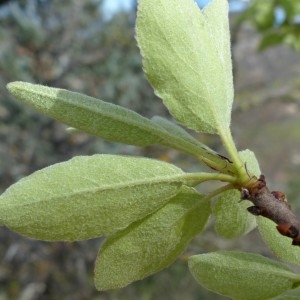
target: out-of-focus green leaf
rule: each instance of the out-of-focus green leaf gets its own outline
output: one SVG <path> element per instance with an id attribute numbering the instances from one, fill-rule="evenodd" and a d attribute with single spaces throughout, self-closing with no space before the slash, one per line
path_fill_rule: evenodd
<path id="1" fill-rule="evenodd" d="M 295 24 L 295 18 L 300 12 L 300 2 L 296 0 L 277 0 L 276 2 L 277 6 L 284 10 L 284 14 L 283 17 L 285 18 L 286 22 L 287 23 L 296 25 Z"/>
<path id="2" fill-rule="evenodd" d="M 245 200 L 241 201 L 241 196 L 239 190 L 230 190 L 221 194 L 217 202 L 213 208 L 213 212 L 215 219 L 215 226 L 217 233 L 221 236 L 225 238 L 236 238 L 242 236 L 246 234 L 256 227 L 256 221 L 255 217 L 248 212 L 247 208 L 252 205 L 250 201 Z"/>
<path id="3" fill-rule="evenodd" d="M 270 47 L 283 43 L 286 36 L 284 32 L 282 31 L 277 31 L 275 32 L 271 31 L 273 32 L 266 33 L 262 38 L 259 44 L 258 49 L 258 50 L 262 51 Z"/>
<path id="4" fill-rule="evenodd" d="M 38 171 L 14 184 L 0 196 L 0 223 L 24 235 L 38 239 L 47 240 L 78 240 L 87 239 L 109 234 L 121 229 L 155 211 L 164 205 L 179 192 L 184 180 L 182 170 L 170 164 L 152 159 L 106 155 L 76 157 L 66 162 L 54 165 Z"/>
<path id="5" fill-rule="evenodd" d="M 276 224 L 272 221 L 266 218 L 262 217 L 257 217 L 257 222 L 259 231 L 265 242 L 271 250 L 276 256 L 284 261 L 291 263 L 300 265 L 300 253 L 299 248 L 292 245 L 290 238 L 283 236 L 278 232 L 276 228 Z"/>
<path id="6" fill-rule="evenodd" d="M 262 51 L 270 47 L 280 44 L 285 44 L 297 51 L 300 51 L 299 34 L 299 26 L 297 26 L 297 17 L 300 12 L 300 2 L 293 0 L 271 0 L 267 1 L 255 0 L 251 0 L 248 9 L 237 18 L 237 24 L 246 21 L 250 21 L 253 25 L 262 35 L 258 50 Z M 280 18 L 277 18 L 278 14 L 278 9 L 281 11 Z"/>
<path id="7" fill-rule="evenodd" d="M 290 289 L 295 288 L 300 285 L 300 276 L 294 273 L 282 264 L 257 254 L 238 252 L 220 251 L 212 253 L 193 256 L 189 258 L 189 267 L 191 272 L 197 281 L 206 288 L 221 294 L 232 298 L 236 300 L 262 300 L 277 296 Z"/>
<path id="8" fill-rule="evenodd" d="M 275 21 L 275 12 L 274 10 L 275 6 L 275 2 L 273 1 L 256 1 L 252 11 L 254 20 L 257 28 L 260 30 L 266 30 L 273 26 Z"/>
<path id="9" fill-rule="evenodd" d="M 274 13 L 275 5 L 275 1 L 272 0 L 268 1 L 252 0 L 250 3 L 249 7 L 238 17 L 238 22 L 249 21 L 255 26 L 257 30 L 263 32 L 268 30 L 274 26 L 275 22 L 275 11 Z"/>
<path id="10" fill-rule="evenodd" d="M 202 12 L 193 0 L 176 0 L 154 1 L 140 0 L 138 5 L 137 28 L 137 39 L 144 61 L 145 72 L 157 95 L 161 97 L 175 119 L 189 128 L 202 132 L 219 133 L 229 128 L 231 116 L 231 109 L 233 97 L 232 69 L 230 51 L 230 42 L 228 20 L 228 4 L 226 0 L 214 0 Z"/>
<path id="11" fill-rule="evenodd" d="M 100 251 L 96 262 L 95 275 L 95 282 L 97 289 L 103 290 L 123 287 L 134 281 L 138 280 L 157 272 L 171 264 L 186 247 L 190 240 L 204 228 L 210 213 L 210 202 L 202 196 L 192 189 L 186 189 L 176 196 L 162 208 L 153 214 L 140 221 L 134 223 L 125 229 L 108 238 L 105 242 Z"/>

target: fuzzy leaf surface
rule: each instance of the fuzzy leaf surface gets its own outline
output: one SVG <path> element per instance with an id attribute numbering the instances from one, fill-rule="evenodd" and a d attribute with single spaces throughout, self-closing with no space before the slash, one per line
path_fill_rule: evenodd
<path id="1" fill-rule="evenodd" d="M 257 217 L 257 222 L 259 231 L 263 239 L 268 246 L 275 255 L 282 260 L 290 263 L 300 265 L 300 253 L 299 248 L 292 245 L 291 243 L 291 239 L 287 237 L 280 235 L 276 228 L 276 224 L 272 221 L 266 218 L 261 217 Z"/>
<path id="2" fill-rule="evenodd" d="M 21 82 L 13 82 L 7 85 L 9 92 L 20 101 L 41 113 L 64 123 L 70 126 L 95 136 L 111 141 L 140 146 L 145 146 L 155 144 L 159 144 L 161 137 L 159 136 L 161 132 L 161 128 L 146 118 L 140 115 L 135 112 L 117 105 L 111 104 L 92 97 L 62 89 L 48 87 L 40 85 Z"/>
<path id="3" fill-rule="evenodd" d="M 171 126 L 172 123 L 157 117 L 152 121 L 132 111 L 117 105 L 112 104 L 84 95 L 70 91 L 22 82 L 14 82 L 7 85 L 11 94 L 15 96 L 18 100 L 31 107 L 39 112 L 71 126 L 72 126 L 71 132 L 75 132 L 82 131 L 107 140 L 139 146 L 144 146 L 158 144 L 173 148 L 182 151 L 198 158 L 208 165 L 216 169 L 221 165 L 221 172 L 226 173 L 234 173 L 234 166 L 223 161 L 221 157 L 216 153 L 196 140 L 181 128 L 175 125 Z M 174 129 L 170 131 L 170 126 Z"/>
<path id="4" fill-rule="evenodd" d="M 24 235 L 37 239 L 57 241 L 62 240 L 82 240 L 110 234 L 127 226 L 133 222 L 143 218 L 163 206 L 178 193 L 183 183 L 182 170 L 170 164 L 151 159 L 109 155 L 79 156 L 66 162 L 56 164 L 36 172 L 13 185 L 0 196 L 0 223 Z"/>
<path id="5" fill-rule="evenodd" d="M 162 139 L 160 143 L 162 145 L 176 149 L 190 154 L 196 157 L 205 164 L 213 169 L 218 170 L 222 173 L 233 174 L 235 173 L 235 166 L 231 162 L 214 151 L 196 139 L 181 127 L 178 125 L 164 118 L 158 116 L 154 116 L 151 120 L 152 121 L 164 129 L 165 129 L 166 133 L 161 135 Z"/>
<path id="6" fill-rule="evenodd" d="M 289 289 L 296 288 L 300 283 L 300 276 L 294 273 L 282 264 L 257 254 L 241 252 L 224 251 L 217 252 L 193 256 L 189 258 L 189 267 L 191 272 L 197 281 L 206 288 L 213 291 L 236 300 L 262 300 L 271 298 L 281 294 Z"/>
<path id="7" fill-rule="evenodd" d="M 296 296 L 283 294 L 283 295 L 276 297 L 277 298 L 272 298 L 272 300 L 299 300 L 299 296 Z"/>
<path id="8" fill-rule="evenodd" d="M 246 234 L 256 227 L 256 218 L 251 214 L 247 210 L 248 207 L 254 205 L 249 201 L 245 200 L 241 201 L 241 193 L 237 190 L 229 190 L 221 194 L 217 202 L 213 208 L 213 212 L 215 219 L 215 229 L 219 235 L 225 238 L 236 238 L 242 236 Z M 256 158 L 254 153 L 248 149 L 243 151 L 239 152 L 241 159 L 245 162 L 248 172 L 256 176 L 260 176 L 260 169 Z"/>
<path id="9" fill-rule="evenodd" d="M 253 175 L 257 177 L 261 174 L 261 170 L 260 169 L 259 164 L 255 155 L 254 152 L 248 149 L 242 151 L 240 151 L 239 154 L 243 162 L 244 162 L 249 173 L 249 174 Z"/>
<path id="10" fill-rule="evenodd" d="M 176 120 L 191 129 L 202 132 L 213 133 L 218 133 L 229 128 L 230 122 L 233 97 L 232 69 L 230 49 L 230 38 L 228 22 L 228 4 L 226 0 L 215 0 L 201 11 L 194 0 L 164 0 L 154 1 L 140 0 L 138 5 L 137 26 L 137 39 L 144 61 L 144 68 L 147 78 L 154 88 L 156 93 L 162 100 Z"/>
<path id="11" fill-rule="evenodd" d="M 174 261 L 187 246 L 190 240 L 203 229 L 210 214 L 210 202 L 192 189 L 186 189 L 176 196 L 162 208 L 153 214 L 143 219 L 132 224 L 127 228 L 115 234 L 107 239 L 100 250 L 96 263 L 95 272 L 95 282 L 97 289 L 102 290 L 124 287 L 132 282 L 143 278 L 157 272 L 166 267 Z"/>
<path id="12" fill-rule="evenodd" d="M 205 148 L 209 151 L 214 152 L 213 150 L 209 148 L 205 145 L 200 142 L 191 135 L 181 127 L 175 123 L 170 121 L 165 118 L 159 116 L 155 116 L 151 118 L 151 122 L 152 121 L 166 130 L 170 135 L 175 136 L 184 141 L 190 144 L 193 144 L 199 147 Z"/>
<path id="13" fill-rule="evenodd" d="M 241 195 L 238 190 L 229 190 L 222 193 L 213 208 L 213 214 L 215 218 L 215 228 L 218 234 L 223 237 L 230 239 L 239 237 L 245 235 L 256 227 L 256 221 L 255 217 L 248 212 L 247 208 L 253 204 L 249 201 L 240 201 Z"/>

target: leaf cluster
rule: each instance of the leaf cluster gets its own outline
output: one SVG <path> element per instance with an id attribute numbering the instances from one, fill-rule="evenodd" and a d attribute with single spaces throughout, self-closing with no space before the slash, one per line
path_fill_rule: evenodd
<path id="1" fill-rule="evenodd" d="M 277 0 L 263 1 L 255 0 L 250 2 L 248 9 L 240 15 L 237 22 L 242 22 L 249 21 L 262 35 L 258 48 L 260 50 L 264 50 L 270 47 L 282 44 L 287 45 L 297 51 L 300 52 L 300 45 L 299 38 L 300 28 L 298 19 L 300 12 L 300 2 L 292 0 Z"/>
<path id="2" fill-rule="evenodd" d="M 250 202 L 240 200 L 240 190 L 250 187 L 260 174 L 259 164 L 251 150 L 238 151 L 233 140 L 230 129 L 233 94 L 232 72 L 228 18 L 228 4 L 226 0 L 215 0 L 201 11 L 192 0 L 167 0 L 155 2 L 147 0 L 139 0 L 136 29 L 137 39 L 144 61 L 144 71 L 155 92 L 162 100 L 176 121 L 195 131 L 219 135 L 229 158 L 224 157 L 200 142 L 176 123 L 157 116 L 149 119 L 131 110 L 71 91 L 22 82 L 9 83 L 8 89 L 18 100 L 45 115 L 71 126 L 73 131 L 80 131 L 111 141 L 139 146 L 160 145 L 172 148 L 193 156 L 216 172 L 187 173 L 172 164 L 148 158 L 107 155 L 80 156 L 67 161 L 47 167 L 24 178 L 7 189 L 0 197 L 0 223 L 22 234 L 33 238 L 51 241 L 75 241 L 103 236 L 107 237 L 99 252 L 95 267 L 95 286 L 100 290 L 119 288 L 157 272 L 171 264 L 187 247 L 190 241 L 204 230 L 211 214 L 215 220 L 215 229 L 220 237 L 235 238 L 245 235 L 258 225 L 263 238 L 275 254 L 283 260 L 292 263 L 299 264 L 298 249 L 287 243 L 286 238 L 274 233 L 274 224 L 249 214 L 246 210 Z M 189 268 L 196 280 L 206 288 L 235 299 L 268 299 L 300 285 L 300 276 L 283 264 L 256 254 L 218 251 L 214 253 L 194 255 L 188 259 Z M 204 195 L 198 188 L 204 181 L 220 181 L 224 184 Z"/>

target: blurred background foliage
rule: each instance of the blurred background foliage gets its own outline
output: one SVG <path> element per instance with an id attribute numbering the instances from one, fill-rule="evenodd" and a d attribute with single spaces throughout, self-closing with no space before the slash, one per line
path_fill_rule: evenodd
<path id="1" fill-rule="evenodd" d="M 16 1 L 0 1 L 0 83 L 0 192 L 19 179 L 39 169 L 54 163 L 66 160 L 76 155 L 87 155 L 95 153 L 109 153 L 151 156 L 176 163 L 186 170 L 195 171 L 195 162 L 172 150 L 150 147 L 143 149 L 131 146 L 106 142 L 83 134 L 73 135 L 68 134 L 65 126 L 40 115 L 18 103 L 8 95 L 5 86 L 8 82 L 19 80 L 73 90 L 130 108 L 148 117 L 155 115 L 170 116 L 147 82 L 142 71 L 142 61 L 134 39 L 135 6 L 129 11 L 121 11 L 109 18 L 101 8 L 102 0 L 73 1 L 43 0 L 20 0 Z M 242 13 L 231 15 L 232 40 L 236 96 L 232 125 L 233 132 L 240 149 L 249 148 L 257 154 L 263 172 L 274 189 L 286 190 L 293 207 L 300 213 L 299 195 L 300 139 L 300 58 L 296 50 L 300 49 L 299 26 L 299 0 L 265 1 L 251 0 L 247 10 Z M 0 228 L 0 300 L 9 299 L 27 300 L 36 299 L 180 299 L 190 300 L 201 299 L 225 299 L 201 288 L 188 272 L 186 262 L 187 255 L 222 249 L 237 249 L 271 255 L 255 231 L 244 237 L 234 241 L 218 238 L 214 232 L 212 219 L 207 231 L 193 242 L 187 253 L 183 254 L 177 262 L 166 270 L 141 282 L 134 283 L 125 289 L 100 293 L 93 288 L 93 265 L 101 239 L 75 243 L 51 243 L 29 240 L 5 229 Z M 197 134 L 200 139 L 218 151 L 221 146 L 219 140 L 213 136 Z M 277 10 L 281 8 L 284 18 L 278 23 Z M 275 44 L 285 44 L 275 48 Z M 258 53 L 257 49 L 266 51 Z"/>
<path id="2" fill-rule="evenodd" d="M 285 44 L 300 52 L 300 2 L 297 0 L 267 0 L 269 1 L 251 0 L 249 6 L 239 17 L 239 22 L 249 21 L 262 36 L 259 45 L 259 49 L 263 50 L 269 47 L 280 44 Z"/>

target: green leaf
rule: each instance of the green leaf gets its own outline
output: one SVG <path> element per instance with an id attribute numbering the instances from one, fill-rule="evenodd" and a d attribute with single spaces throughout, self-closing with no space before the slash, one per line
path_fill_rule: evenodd
<path id="1" fill-rule="evenodd" d="M 131 110 L 84 95 L 66 90 L 54 88 L 22 82 L 12 82 L 7 85 L 8 90 L 20 101 L 31 107 L 39 112 L 55 119 L 75 128 L 95 136 L 103 138 L 110 141 L 115 141 L 128 144 L 140 146 L 145 146 L 155 144 L 159 144 L 161 137 L 159 136 L 162 131 L 160 127 L 144 117 Z"/>
<path id="2" fill-rule="evenodd" d="M 299 300 L 299 296 L 288 295 L 284 294 L 284 295 L 276 297 L 277 298 L 272 298 L 272 300 Z"/>
<path id="3" fill-rule="evenodd" d="M 250 253 L 236 252 L 221 251 L 212 253 L 193 256 L 189 258 L 189 267 L 191 272 L 197 281 L 206 288 L 237 300 L 259 300 L 268 299 L 276 296 L 290 289 L 295 288 L 300 285 L 300 276 L 294 273 L 282 264 L 260 255 Z"/>
<path id="4" fill-rule="evenodd" d="M 170 164 L 152 159 L 105 155 L 76 157 L 66 162 L 56 164 L 36 172 L 13 185 L 0 196 L 0 223 L 20 233 L 33 238 L 45 240 L 79 240 L 92 238 L 113 233 L 144 217 L 160 208 L 178 193 L 184 181 L 182 170 Z"/>
<path id="5" fill-rule="evenodd" d="M 247 210 L 248 207 L 254 205 L 249 201 L 245 200 L 241 201 L 241 196 L 239 190 L 230 190 L 221 194 L 217 202 L 213 208 L 213 214 L 215 218 L 215 228 L 218 234 L 225 238 L 236 238 L 245 235 L 256 227 L 256 218 L 251 214 Z M 255 154 L 251 151 L 249 149 L 239 152 L 239 154 L 243 162 L 245 162 L 247 171 L 251 174 L 258 176 L 261 174 L 260 170 Z"/>
<path id="6" fill-rule="evenodd" d="M 205 145 L 200 142 L 191 135 L 181 127 L 178 125 L 162 117 L 158 116 L 151 117 L 151 121 L 163 128 L 164 128 L 167 133 L 187 143 L 195 145 L 195 146 L 204 148 L 208 151 L 210 151 L 214 153 L 214 151 Z M 169 144 L 166 145 L 169 146 Z M 166 143 L 168 142 L 167 140 Z"/>
<path id="7" fill-rule="evenodd" d="M 256 27 L 259 31 L 266 31 L 274 26 L 275 20 L 275 5 L 276 5 L 274 1 L 255 1 L 253 7 L 253 17 L 254 23 Z"/>
<path id="8" fill-rule="evenodd" d="M 230 239 L 239 237 L 245 235 L 256 227 L 256 221 L 255 217 L 248 212 L 247 209 L 249 206 L 254 205 L 249 201 L 245 200 L 241 201 L 241 196 L 239 190 L 229 190 L 221 194 L 217 202 L 213 208 L 213 213 L 215 220 L 215 228 L 218 234 L 222 237 Z"/>
<path id="9" fill-rule="evenodd" d="M 273 47 L 282 43 L 283 43 L 286 36 L 287 35 L 283 32 L 279 30 L 273 32 L 273 31 L 265 33 L 262 37 L 258 47 L 258 50 L 261 51 L 265 50 L 270 47 Z"/>
<path id="10" fill-rule="evenodd" d="M 229 128 L 233 95 L 232 70 L 230 51 L 230 41 L 228 21 L 228 4 L 226 0 L 215 0 L 201 12 L 194 0 L 173 0 L 155 1 L 139 0 L 137 23 L 137 39 L 144 61 L 145 72 L 156 93 L 162 100 L 176 120 L 194 130 L 209 133 L 219 133 Z"/>
<path id="11" fill-rule="evenodd" d="M 245 163 L 246 167 L 247 170 L 249 174 L 252 174 L 257 177 L 261 174 L 261 170 L 260 169 L 259 164 L 255 155 L 251 150 L 247 149 L 246 150 L 240 151 L 239 154 L 243 162 Z"/>
<path id="12" fill-rule="evenodd" d="M 210 202 L 192 189 L 186 189 L 176 196 L 162 208 L 153 214 L 140 221 L 133 223 L 127 228 L 115 234 L 107 239 L 100 250 L 96 263 L 95 272 L 95 282 L 97 289 L 102 290 L 124 287 L 132 282 L 143 278 L 157 272 L 171 264 L 187 246 L 190 240 L 204 228 L 210 213 Z"/>
<path id="13" fill-rule="evenodd" d="M 283 9 L 284 15 L 284 20 L 280 21 L 283 23 L 279 24 L 284 27 L 288 27 L 283 25 L 288 25 L 295 24 L 295 18 L 300 12 L 300 6 L 298 1 L 290 0 L 279 0 L 275 3 L 282 9 Z"/>
<path id="14" fill-rule="evenodd" d="M 205 164 L 212 168 L 221 172 L 221 173 L 234 174 L 236 172 L 234 164 L 228 160 L 194 138 L 181 127 L 174 123 L 169 121 L 166 119 L 158 116 L 154 116 L 151 120 L 163 128 L 166 132 L 161 135 L 162 139 L 160 143 L 162 145 L 183 151 L 195 156 Z"/>
<path id="15" fill-rule="evenodd" d="M 177 130 L 170 130 L 172 122 L 162 121 L 163 117 L 152 121 L 130 110 L 84 95 L 65 90 L 27 83 L 21 82 L 8 83 L 8 89 L 17 99 L 40 112 L 48 116 L 72 126 L 72 131 L 83 131 L 95 136 L 101 137 L 108 140 L 139 146 L 145 146 L 155 144 L 159 144 L 177 149 L 194 156 L 198 158 L 206 164 L 215 169 L 221 168 L 221 173 L 229 173 L 233 174 L 235 170 L 234 165 L 226 161 L 215 152 L 199 142 L 182 129 L 177 126 Z M 164 122 L 165 126 L 161 126 Z"/>
<path id="16" fill-rule="evenodd" d="M 257 217 L 258 228 L 261 235 L 265 242 L 271 250 L 276 256 L 284 261 L 291 263 L 300 265 L 300 253 L 299 248 L 292 245 L 291 243 L 291 239 L 280 234 L 279 233 L 276 228 L 276 224 L 272 221 L 263 217 Z"/>

